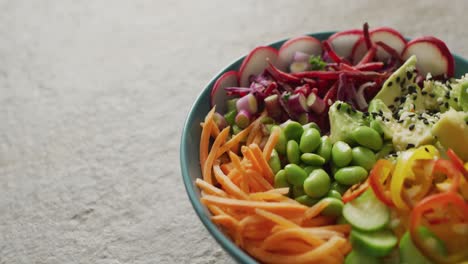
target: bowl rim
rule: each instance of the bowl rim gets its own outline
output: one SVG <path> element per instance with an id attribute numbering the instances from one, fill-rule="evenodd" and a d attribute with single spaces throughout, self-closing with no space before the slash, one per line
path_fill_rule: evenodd
<path id="1" fill-rule="evenodd" d="M 206 208 L 200 201 L 196 193 L 196 188 L 190 176 L 189 167 L 186 161 L 190 156 L 187 149 L 188 134 L 190 133 L 190 126 L 196 118 L 194 110 L 198 105 L 202 104 L 204 97 L 209 96 L 211 89 L 218 78 L 224 73 L 236 65 L 240 65 L 247 54 L 245 54 L 221 69 L 203 88 L 190 108 L 182 129 L 180 151 L 180 162 L 182 175 L 185 188 L 190 201 L 197 215 L 208 231 L 228 254 L 236 261 L 240 263 L 258 263 L 256 260 L 239 247 L 230 239 L 214 224 L 206 213 Z M 311 36 L 322 40 L 327 38 L 338 31 L 321 31 L 323 32 L 308 33 L 303 35 Z M 468 65 L 468 60 L 456 54 L 452 53 L 455 63 L 455 76 L 457 76 L 457 61 L 462 61 Z M 277 48 L 291 38 L 286 38 L 264 45 L 265 46 L 271 46 Z M 408 41 L 412 38 L 404 38 Z"/>

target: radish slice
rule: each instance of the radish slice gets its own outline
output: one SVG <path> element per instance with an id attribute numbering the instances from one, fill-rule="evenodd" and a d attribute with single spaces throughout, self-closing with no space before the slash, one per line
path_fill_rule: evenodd
<path id="1" fill-rule="evenodd" d="M 376 29 L 375 29 L 370 32 L 370 38 L 373 44 L 374 44 L 380 41 L 386 44 L 390 47 L 394 49 L 398 54 L 402 54 L 403 51 L 406 45 L 406 41 L 401 34 L 397 31 L 391 28 L 387 27 L 381 27 Z M 363 58 L 366 53 L 367 49 L 364 38 L 362 36 L 356 43 L 353 48 L 352 53 L 352 62 L 355 64 L 359 62 Z M 385 61 L 392 56 L 380 47 L 378 47 L 376 56 L 379 61 Z"/>
<path id="2" fill-rule="evenodd" d="M 397 31 L 391 28 L 387 27 L 382 27 L 374 29 L 370 33 L 370 38 L 373 43 L 380 41 L 386 44 L 395 50 L 400 55 L 404 49 L 406 45 L 406 41 L 402 35 Z M 385 61 L 392 56 L 380 47 L 378 47 L 376 55 L 379 61 Z"/>
<path id="3" fill-rule="evenodd" d="M 429 36 L 417 38 L 407 43 L 407 45 L 403 53 L 403 59 L 406 60 L 412 55 L 416 55 L 417 59 L 416 67 L 422 76 L 426 76 L 430 72 L 433 76 L 437 76 L 445 74 L 451 78 L 454 74 L 454 59 L 445 43 L 439 39 Z"/>
<path id="4" fill-rule="evenodd" d="M 302 36 L 294 38 L 287 41 L 283 44 L 279 50 L 279 56 L 278 67 L 283 71 L 287 69 L 292 62 L 295 53 L 300 52 L 305 53 L 311 55 L 321 55 L 322 49 L 321 42 L 317 39 L 313 37 L 307 36 Z"/>
<path id="5" fill-rule="evenodd" d="M 238 77 L 238 71 L 228 71 L 219 77 L 213 86 L 210 96 L 210 101 L 211 107 L 216 106 L 217 112 L 224 113 L 226 110 L 226 101 L 231 98 L 234 98 L 234 96 L 228 96 L 224 89 L 228 87 L 235 87 L 239 86 Z"/>
<path id="6" fill-rule="evenodd" d="M 351 60 L 352 64 L 355 65 L 364 57 L 367 52 L 367 49 L 364 37 L 361 37 L 355 44 L 353 48 L 352 47 Z"/>
<path id="7" fill-rule="evenodd" d="M 260 46 L 251 51 L 245 59 L 244 59 L 239 71 L 239 78 L 240 86 L 245 87 L 250 87 L 249 77 L 252 76 L 261 74 L 265 69 L 268 65 L 268 59 L 273 65 L 277 65 L 278 56 L 278 52 L 275 48 L 266 46 Z"/>
<path id="8" fill-rule="evenodd" d="M 334 34 L 328 38 L 328 41 L 331 45 L 334 51 L 340 56 L 346 58 L 350 58 L 352 51 L 353 48 L 356 42 L 361 38 L 363 34 L 362 30 L 358 29 L 352 29 L 354 30 L 349 30 L 338 32 Z"/>

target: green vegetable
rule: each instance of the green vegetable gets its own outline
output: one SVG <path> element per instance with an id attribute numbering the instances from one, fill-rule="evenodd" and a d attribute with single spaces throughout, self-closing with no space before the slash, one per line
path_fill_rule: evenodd
<path id="1" fill-rule="evenodd" d="M 365 232 L 353 229 L 350 235 L 350 240 L 353 246 L 364 253 L 376 257 L 382 257 L 388 255 L 398 243 L 398 239 L 391 231 L 387 230 L 380 230 L 372 232 Z"/>
<path id="2" fill-rule="evenodd" d="M 400 253 L 401 263 L 422 264 L 431 264 L 431 263 L 419 250 L 414 244 L 411 239 L 409 232 L 406 232 L 402 237 L 400 240 L 399 245 L 399 249 Z"/>
<path id="3" fill-rule="evenodd" d="M 321 199 L 330 203 L 323 209 L 322 214 L 322 215 L 329 216 L 340 216 L 342 213 L 343 208 L 344 204 L 340 199 L 330 197 L 326 197 L 326 198 Z"/>
<path id="4" fill-rule="evenodd" d="M 286 151 L 286 155 L 289 162 L 293 164 L 299 164 L 300 160 L 300 154 L 299 147 L 297 142 L 293 140 L 289 140 L 287 143 Z"/>
<path id="5" fill-rule="evenodd" d="M 328 174 L 322 169 L 317 169 L 313 171 L 312 171 L 309 176 L 305 179 L 304 184 L 304 190 L 306 194 L 313 198 L 318 198 L 323 196 L 329 191 L 330 187 L 330 178 Z"/>
<path id="6" fill-rule="evenodd" d="M 317 149 L 320 144 L 320 135 L 319 131 L 313 128 L 309 128 L 304 131 L 300 139 L 300 143 L 299 145 L 301 152 L 306 153 L 311 153 Z"/>
<path id="7" fill-rule="evenodd" d="M 274 148 L 272 152 L 272 153 L 268 162 L 269 165 L 273 172 L 274 173 L 276 174 L 280 169 L 281 171 L 281 162 L 278 154 L 276 150 Z"/>
<path id="8" fill-rule="evenodd" d="M 363 147 L 354 147 L 352 150 L 352 164 L 362 167 L 368 171 L 370 171 L 377 160 L 376 159 L 375 155 L 370 149 Z"/>
<path id="9" fill-rule="evenodd" d="M 302 185 L 298 186 L 294 186 L 290 189 L 292 189 L 292 194 L 294 198 L 297 198 L 305 195 L 305 193 Z"/>
<path id="10" fill-rule="evenodd" d="M 355 249 L 354 249 L 346 256 L 345 260 L 345 264 L 380 264 L 380 262 L 378 258 L 371 256 L 365 253 Z"/>
<path id="11" fill-rule="evenodd" d="M 322 167 L 316 166 L 307 166 L 303 167 L 303 169 L 306 173 L 308 176 L 313 170 L 317 169 L 319 169 Z"/>
<path id="12" fill-rule="evenodd" d="M 300 139 L 304 131 L 304 130 L 301 124 L 295 121 L 289 120 L 282 124 L 284 133 L 285 133 L 287 139 L 290 140 L 294 140 L 298 143 Z"/>
<path id="13" fill-rule="evenodd" d="M 341 168 L 336 171 L 334 175 L 335 180 L 341 184 L 348 185 L 352 185 L 356 184 L 365 180 L 368 174 L 368 173 L 363 167 L 357 166 L 351 166 L 347 167 Z"/>
<path id="14" fill-rule="evenodd" d="M 356 142 L 362 146 L 369 148 L 376 151 L 381 149 L 383 144 L 383 141 L 381 137 L 378 132 L 373 129 L 369 127 L 363 126 L 354 129 L 351 134 L 353 138 Z"/>
<path id="15" fill-rule="evenodd" d="M 317 150 L 317 154 L 324 158 L 325 160 L 325 162 L 328 162 L 330 160 L 331 156 L 332 149 L 333 145 L 329 137 L 327 136 L 322 136 L 320 142 L 320 144 Z"/>
<path id="16" fill-rule="evenodd" d="M 315 166 L 322 166 L 324 163 L 325 165 L 325 159 L 322 157 L 316 154 L 312 153 L 305 153 L 301 155 L 301 159 L 305 164 Z"/>
<path id="17" fill-rule="evenodd" d="M 237 110 L 235 108 L 234 110 L 227 112 L 224 116 L 225 119 L 227 123 L 231 126 L 235 124 L 235 118 L 237 114 Z"/>
<path id="18" fill-rule="evenodd" d="M 296 198 L 294 199 L 298 202 L 302 204 L 310 207 L 311 206 L 315 205 L 319 200 L 320 199 L 315 199 L 310 197 L 307 195 L 303 195 Z"/>
<path id="19" fill-rule="evenodd" d="M 342 195 L 348 190 L 349 186 L 343 185 L 339 183 L 336 181 L 331 184 L 331 190 L 337 191 L 338 192 Z"/>
<path id="20" fill-rule="evenodd" d="M 310 122 L 308 123 L 304 125 L 303 124 L 303 129 L 306 130 L 312 128 L 316 129 L 320 134 L 321 132 L 321 130 L 319 126 L 314 122 Z"/>
<path id="21" fill-rule="evenodd" d="M 341 200 L 342 198 L 342 197 L 341 193 L 336 190 L 332 189 L 330 189 L 326 196 L 329 197 L 335 198 Z"/>
<path id="22" fill-rule="evenodd" d="M 274 187 L 276 188 L 280 188 L 289 187 L 289 184 L 286 178 L 286 174 L 284 170 L 279 170 L 276 174 L 274 178 Z"/>
<path id="23" fill-rule="evenodd" d="M 280 132 L 279 135 L 278 141 L 275 147 L 276 150 L 279 154 L 284 155 L 286 154 L 287 142 L 288 142 L 285 134 L 281 127 L 277 126 L 273 126 L 271 130 L 279 129 Z"/>
<path id="24" fill-rule="evenodd" d="M 238 98 L 235 98 L 227 100 L 227 112 L 229 112 L 236 111 L 237 113 L 237 108 L 236 103 L 237 105 Z"/>
<path id="25" fill-rule="evenodd" d="M 350 146 L 346 143 L 342 141 L 338 141 L 333 145 L 331 154 L 332 160 L 335 165 L 339 167 L 343 167 L 347 165 L 351 162 L 352 158 L 352 151 Z"/>
<path id="26" fill-rule="evenodd" d="M 311 69 L 314 70 L 321 70 L 325 69 L 326 64 L 327 65 L 325 61 L 322 60 L 321 56 L 313 56 L 313 55 L 309 58 L 309 62 L 311 65 Z"/>
<path id="27" fill-rule="evenodd" d="M 284 169 L 287 181 L 291 184 L 295 186 L 301 186 L 305 183 L 304 182 L 308 175 L 306 173 L 302 168 L 295 164 L 289 164 L 284 167 Z"/>
<path id="28" fill-rule="evenodd" d="M 375 196 L 371 189 L 369 189 L 362 194 L 362 195 L 351 201 L 345 204 L 343 211 L 343 215 L 350 224 L 355 228 L 365 231 L 373 231 L 381 229 L 387 225 L 390 219 L 390 209 L 381 202 Z"/>

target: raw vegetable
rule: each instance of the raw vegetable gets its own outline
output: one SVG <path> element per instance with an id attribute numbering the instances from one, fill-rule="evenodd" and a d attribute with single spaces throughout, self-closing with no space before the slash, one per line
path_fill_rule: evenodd
<path id="1" fill-rule="evenodd" d="M 345 204 L 343 211 L 343 215 L 348 222 L 354 227 L 360 230 L 365 231 L 373 231 L 378 230 L 384 227 L 389 222 L 390 218 L 390 213 L 388 208 L 376 198 L 372 190 L 368 190 L 357 198 Z"/>

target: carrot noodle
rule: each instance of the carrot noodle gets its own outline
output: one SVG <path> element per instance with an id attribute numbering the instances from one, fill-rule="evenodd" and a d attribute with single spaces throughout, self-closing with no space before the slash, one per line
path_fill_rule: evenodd
<path id="1" fill-rule="evenodd" d="M 258 160 L 257 160 L 265 176 L 270 183 L 273 183 L 274 181 L 274 176 L 273 172 L 268 163 L 268 162 L 263 155 L 263 154 L 258 145 L 253 144 L 248 147 L 253 150 L 252 151 L 255 156 L 258 157 Z"/>
<path id="2" fill-rule="evenodd" d="M 270 158 L 273 150 L 277 143 L 279 139 L 280 131 L 279 129 L 273 129 L 263 149 L 263 154 L 264 158 L 268 161 Z"/>
<path id="3" fill-rule="evenodd" d="M 207 182 L 211 184 L 212 182 L 211 173 L 214 160 L 216 156 L 217 151 L 219 147 L 225 140 L 228 135 L 230 128 L 226 127 L 219 135 L 215 140 L 206 160 L 203 169 L 203 179 Z"/>
<path id="4" fill-rule="evenodd" d="M 249 196 L 242 190 L 240 189 L 223 173 L 218 164 L 215 164 L 213 168 L 216 179 L 226 191 L 228 193 L 234 196 L 235 197 L 241 198 L 247 200 L 249 200 Z"/>
<path id="5" fill-rule="evenodd" d="M 199 155 L 201 168 L 202 172 L 203 172 L 206 159 L 207 159 L 209 147 L 209 140 L 213 123 L 209 121 L 212 120 L 214 115 L 215 107 L 213 107 L 210 111 L 205 118 L 205 121 L 202 128 L 200 144 L 200 151 Z"/>
<path id="6" fill-rule="evenodd" d="M 195 182 L 198 187 L 207 193 L 210 194 L 222 197 L 227 197 L 227 196 L 226 192 L 212 185 L 201 179 L 197 178 Z"/>
<path id="7" fill-rule="evenodd" d="M 214 107 L 207 115 L 202 125 L 202 132 L 200 142 L 200 162 L 202 170 L 203 179 L 196 179 L 195 183 L 201 191 L 201 201 L 211 212 L 211 220 L 240 247 L 260 262 L 269 263 L 341 263 L 352 248 L 347 238 L 351 229 L 350 225 L 337 225 L 335 217 L 321 215 L 322 211 L 328 206 L 327 202 L 322 200 L 310 208 L 287 196 L 291 188 L 274 188 L 274 174 L 268 163 L 274 148 L 279 139 L 280 130 L 273 130 L 269 136 L 263 134 L 264 129 L 261 119 L 265 112 L 242 131 L 235 135 L 231 135 L 229 127 L 220 131 L 213 118 L 214 112 Z"/>

